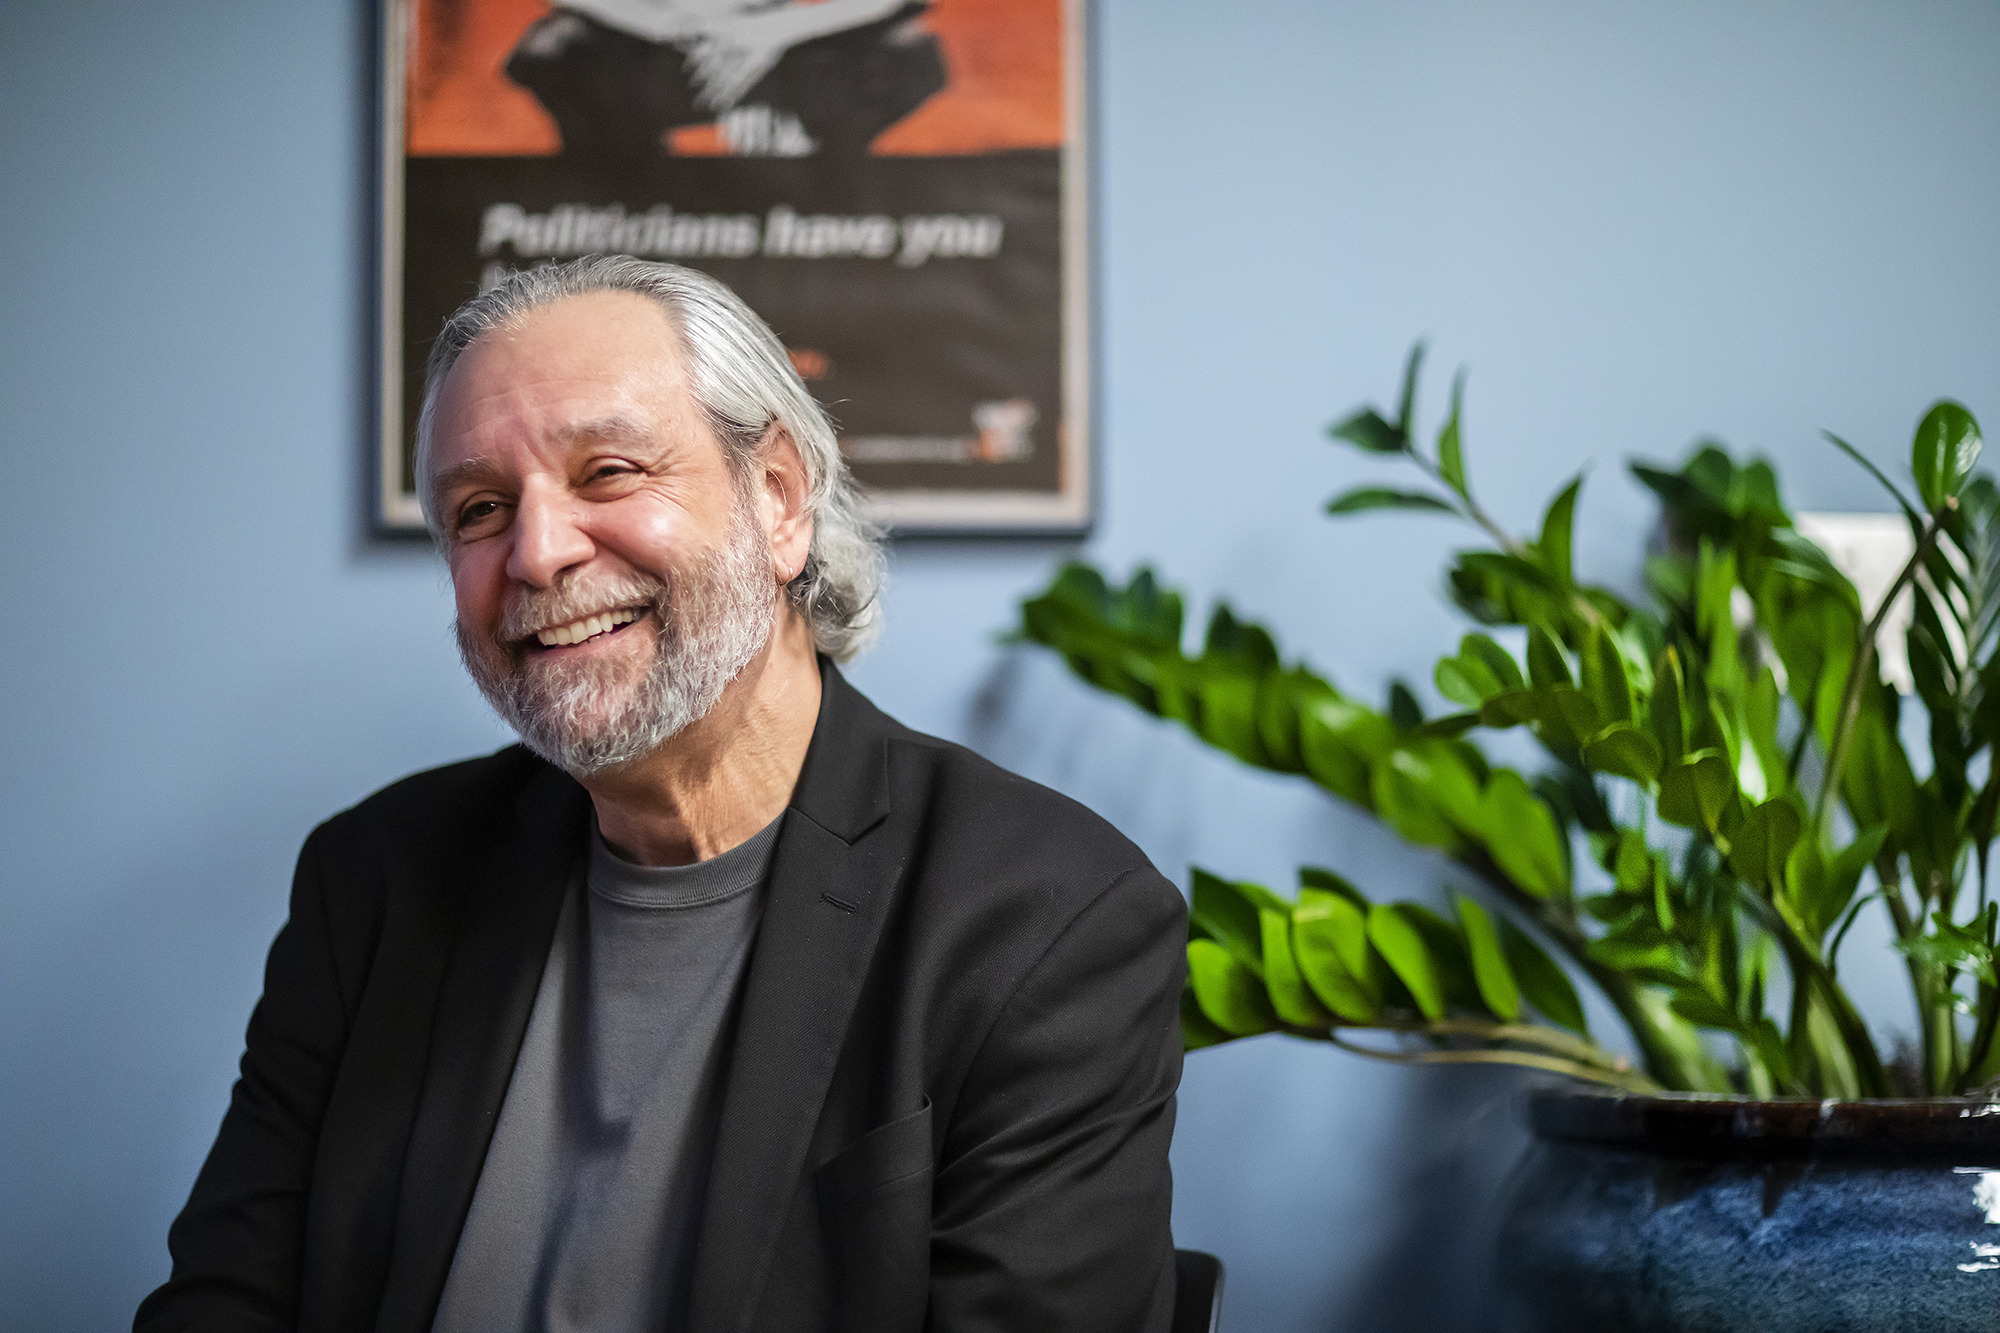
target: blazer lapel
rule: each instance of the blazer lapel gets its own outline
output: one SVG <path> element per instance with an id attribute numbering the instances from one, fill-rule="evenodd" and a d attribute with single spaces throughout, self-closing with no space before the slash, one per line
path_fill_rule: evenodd
<path id="1" fill-rule="evenodd" d="M 827 663 L 822 664 L 822 706 L 811 746 L 774 853 L 762 923 L 749 967 L 734 1039 L 692 1286 L 689 1325 L 693 1333 L 736 1333 L 752 1315 L 820 1113 L 854 1004 L 903 864 L 890 839 L 871 833 L 890 814 L 887 721 Z"/>
<path id="2" fill-rule="evenodd" d="M 390 1268 L 375 1326 L 379 1333 L 424 1333 L 433 1319 L 522 1041 L 565 893 L 582 873 L 587 845 L 588 799 L 582 788 L 554 768 L 545 768 L 517 798 L 513 828 L 481 863 L 463 874 L 461 914 L 433 1023 L 428 1066 L 405 1157 Z"/>

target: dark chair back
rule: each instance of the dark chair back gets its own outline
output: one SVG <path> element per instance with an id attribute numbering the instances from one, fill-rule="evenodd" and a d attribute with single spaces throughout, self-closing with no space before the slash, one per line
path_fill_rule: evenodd
<path id="1" fill-rule="evenodd" d="M 1177 1249 L 1175 1253 L 1177 1285 L 1172 1333 L 1216 1333 L 1219 1323 L 1224 1274 L 1223 1263 L 1215 1256 L 1201 1251 Z"/>

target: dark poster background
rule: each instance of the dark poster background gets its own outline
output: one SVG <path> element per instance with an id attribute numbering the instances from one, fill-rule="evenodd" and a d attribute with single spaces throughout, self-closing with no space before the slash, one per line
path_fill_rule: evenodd
<path id="1" fill-rule="evenodd" d="M 640 111 L 645 133 L 612 143 L 544 92 L 531 95 L 520 77 L 523 37 L 573 19 L 534 0 L 414 0 L 388 17 L 408 37 L 403 151 L 387 165 L 401 182 L 401 276 L 384 368 L 401 404 L 384 423 L 385 519 L 411 515 L 411 459 L 424 360 L 437 329 L 456 306 L 512 269 L 606 250 L 699 267 L 730 285 L 777 330 L 812 391 L 833 413 L 849 463 L 872 498 L 915 497 L 889 515 L 913 528 L 1080 527 L 1087 515 L 1072 451 L 1084 447 L 1065 396 L 1065 323 L 1063 98 L 1064 14 L 1060 0 L 946 0 L 905 6 L 886 21 L 812 44 L 820 103 L 848 92 L 854 52 L 887 27 L 934 50 L 943 75 L 900 104 L 886 130 L 862 117 L 865 137 L 842 145 L 834 107 L 801 116 L 818 146 L 801 156 L 745 156 L 772 148 L 770 102 L 786 109 L 781 78 L 801 50 L 739 102 L 738 118 L 688 124 L 691 103 Z M 617 40 L 677 75 L 681 50 L 598 27 L 589 59 Z M 1023 498 L 1068 518 L 1021 522 Z M 922 504 L 942 495 L 949 503 L 928 519 Z M 982 515 L 981 496 L 1007 506 Z"/>

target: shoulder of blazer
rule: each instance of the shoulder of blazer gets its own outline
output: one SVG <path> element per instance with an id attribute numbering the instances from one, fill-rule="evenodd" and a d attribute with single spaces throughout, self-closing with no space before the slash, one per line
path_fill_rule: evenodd
<path id="1" fill-rule="evenodd" d="M 1005 935 L 1049 938 L 1114 885 L 1156 901 L 1160 911 L 1185 911 L 1179 891 L 1156 870 L 1143 851 L 1099 815 L 1069 797 L 1005 769 L 961 745 L 912 730 L 879 711 L 834 671 L 828 670 L 828 716 L 845 736 L 879 739 L 889 815 L 884 832 L 907 842 L 920 874 L 911 888 L 924 897 L 942 890 L 954 898 L 949 915 L 1006 924 Z"/>
<path id="2" fill-rule="evenodd" d="M 1144 853 L 1106 820 L 1077 801 L 1001 767 L 964 746 L 911 729 L 880 710 L 828 663 L 822 665 L 826 697 L 815 748 L 823 738 L 836 762 L 823 765 L 808 761 L 794 805 L 818 805 L 834 794 L 853 802 L 874 783 L 886 786 L 884 806 L 919 816 L 926 824 L 967 824 L 1016 834 L 1030 832 L 1055 839 L 1071 850 L 1089 850 L 1110 869 L 1151 866 Z M 876 770 L 868 751 L 880 749 L 887 772 Z"/>
<path id="3" fill-rule="evenodd" d="M 327 819 L 311 832 L 301 852 L 291 912 L 314 911 L 343 976 L 354 983 L 367 974 L 389 920 L 429 921 L 434 928 L 449 928 L 469 887 L 466 868 L 491 861 L 497 848 L 521 846 L 521 835 L 537 839 L 522 823 L 543 825 L 549 836 L 574 822 L 546 817 L 587 800 L 575 782 L 518 744 L 489 755 L 424 771 L 401 779 Z M 355 999 L 355 985 L 349 985 L 346 999 Z"/>
<path id="4" fill-rule="evenodd" d="M 313 834 L 327 860 L 420 857 L 459 850 L 469 844 L 488 841 L 515 816 L 520 798 L 533 787 L 574 783 L 524 747 L 515 743 L 491 754 L 426 770 L 402 778 L 327 819 Z"/>

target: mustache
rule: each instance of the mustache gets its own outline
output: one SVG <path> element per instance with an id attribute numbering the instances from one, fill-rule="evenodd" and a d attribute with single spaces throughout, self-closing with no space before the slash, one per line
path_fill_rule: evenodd
<path id="1" fill-rule="evenodd" d="M 510 594 L 503 609 L 499 634 L 503 646 L 515 647 L 543 631 L 595 614 L 636 606 L 665 608 L 672 592 L 668 583 L 660 578 L 635 572 L 606 575 L 575 583 L 564 582 L 552 588 L 520 590 Z"/>

